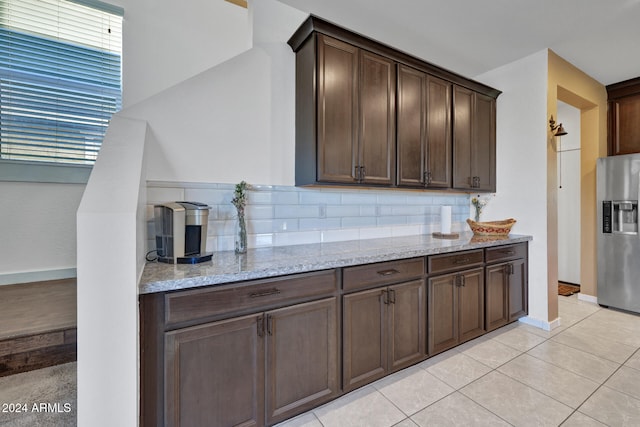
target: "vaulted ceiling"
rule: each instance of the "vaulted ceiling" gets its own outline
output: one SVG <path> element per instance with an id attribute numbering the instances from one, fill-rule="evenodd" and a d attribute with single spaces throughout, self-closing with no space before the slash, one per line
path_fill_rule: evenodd
<path id="1" fill-rule="evenodd" d="M 549 48 L 568 61 L 601 83 L 607 85 L 640 76 L 640 0 L 369 0 L 279 0 L 284 3 L 327 20 L 471 78 L 544 49 Z"/>

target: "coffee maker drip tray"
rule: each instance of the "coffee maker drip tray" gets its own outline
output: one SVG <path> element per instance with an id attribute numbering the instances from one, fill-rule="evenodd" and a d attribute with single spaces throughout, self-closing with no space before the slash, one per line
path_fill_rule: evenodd
<path id="1" fill-rule="evenodd" d="M 203 253 L 205 254 L 200 254 L 189 256 L 181 257 L 177 257 L 176 259 L 176 263 L 179 264 L 195 264 L 203 262 L 209 261 L 212 259 L 213 253 Z"/>

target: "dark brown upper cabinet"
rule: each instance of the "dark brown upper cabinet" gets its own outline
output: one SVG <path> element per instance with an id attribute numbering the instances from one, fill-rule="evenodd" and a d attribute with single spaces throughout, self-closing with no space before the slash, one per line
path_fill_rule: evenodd
<path id="1" fill-rule="evenodd" d="M 395 94 L 396 85 L 395 63 L 388 59 L 327 36 L 317 35 L 317 127 L 317 157 L 315 165 L 309 163 L 313 158 L 300 159 L 299 167 L 303 168 L 305 173 L 316 170 L 316 177 L 308 176 L 311 182 L 356 184 L 393 185 L 395 181 Z M 313 144 L 313 134 L 303 140 Z"/>
<path id="2" fill-rule="evenodd" d="M 500 91 L 478 83 L 318 18 L 311 15 L 291 37 L 288 43 L 296 54 L 296 118 L 295 177 L 296 185 L 324 184 L 427 188 L 442 190 L 495 191 L 495 100 Z M 464 142 L 466 150 L 457 149 L 452 139 L 456 134 L 455 108 L 452 92 L 453 86 L 469 91 L 472 99 L 468 106 L 468 132 Z M 464 172 L 465 178 L 459 178 L 455 172 Z M 457 134 L 464 135 L 464 123 Z M 457 185 L 457 179 L 471 184 Z"/>
<path id="3" fill-rule="evenodd" d="M 495 118 L 495 98 L 484 95 L 459 86 L 453 86 L 453 189 L 488 192 L 496 192 L 496 147 Z"/>
<path id="4" fill-rule="evenodd" d="M 398 65 L 397 123 L 398 181 L 399 186 L 434 188 L 451 188 L 451 83 L 407 66 Z"/>
<path id="5" fill-rule="evenodd" d="M 640 77 L 607 86 L 608 100 L 608 155 L 617 155 L 635 153 L 640 152 Z"/>

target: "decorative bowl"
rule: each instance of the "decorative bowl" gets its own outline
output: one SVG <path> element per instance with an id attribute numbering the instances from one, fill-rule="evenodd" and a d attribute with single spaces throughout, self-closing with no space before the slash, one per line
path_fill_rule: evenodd
<path id="1" fill-rule="evenodd" d="M 516 222 L 516 219 L 510 218 L 505 220 L 484 222 L 477 222 L 467 218 L 467 222 L 475 235 L 488 236 L 506 236 L 509 234 L 512 227 Z"/>

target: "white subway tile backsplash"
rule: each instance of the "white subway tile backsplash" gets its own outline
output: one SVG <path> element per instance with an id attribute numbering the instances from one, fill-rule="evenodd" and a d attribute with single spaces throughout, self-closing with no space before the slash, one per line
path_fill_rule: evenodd
<path id="1" fill-rule="evenodd" d="M 376 224 L 379 225 L 389 225 L 406 224 L 408 221 L 406 216 L 381 216 L 376 218 Z"/>
<path id="2" fill-rule="evenodd" d="M 336 229 L 334 230 L 325 230 L 321 232 L 321 242 L 332 242 L 350 240 L 356 240 L 360 238 L 359 229 Z"/>
<path id="3" fill-rule="evenodd" d="M 337 193 L 321 191 L 322 192 L 315 191 L 308 189 L 301 189 L 299 196 L 299 203 L 304 205 L 305 204 L 340 204 L 341 200 L 341 195 Z"/>
<path id="4" fill-rule="evenodd" d="M 357 205 L 370 204 L 375 204 L 377 200 L 377 197 L 375 193 L 374 194 L 372 189 L 372 193 L 361 193 L 357 192 L 353 193 L 343 193 L 341 199 L 341 203 L 344 205 L 348 205 L 353 204 Z"/>
<path id="5" fill-rule="evenodd" d="M 452 205 L 452 230 L 459 231 L 466 229 L 465 220 L 471 215 L 469 195 L 414 191 L 338 188 L 303 188 L 284 186 L 252 185 L 248 193 L 247 222 L 249 236 L 248 247 L 262 247 L 410 235 L 440 231 L 440 205 Z M 159 182 L 149 182 L 147 188 L 147 242 L 150 249 L 154 249 L 153 204 L 170 201 L 188 200 L 206 203 L 211 206 L 206 250 L 219 251 L 234 249 L 237 211 L 231 203 L 235 184 Z"/>
<path id="6" fill-rule="evenodd" d="M 274 217 L 277 218 L 319 218 L 320 214 L 320 208 L 316 205 L 275 205 L 274 208 L 275 212 Z"/>
<path id="7" fill-rule="evenodd" d="M 349 228 L 353 228 L 376 226 L 376 217 L 363 217 L 357 216 L 359 217 L 346 217 L 342 218 L 342 227 Z"/>
<path id="8" fill-rule="evenodd" d="M 272 205 L 253 205 L 247 204 L 245 211 L 247 219 L 274 219 L 274 209 Z M 233 207 L 233 208 L 235 212 L 235 207 Z"/>
<path id="9" fill-rule="evenodd" d="M 338 218 L 301 218 L 299 221 L 300 230 L 318 230 L 333 229 L 337 229 L 341 227 L 341 220 Z"/>
<path id="10" fill-rule="evenodd" d="M 361 207 L 356 205 L 348 205 L 344 206 L 340 205 L 331 205 L 326 207 L 326 217 L 337 217 L 339 218 L 344 217 L 359 217 L 361 213 Z"/>
<path id="11" fill-rule="evenodd" d="M 392 227 L 369 227 L 360 229 L 360 239 L 366 239 L 381 238 L 392 237 Z"/>

